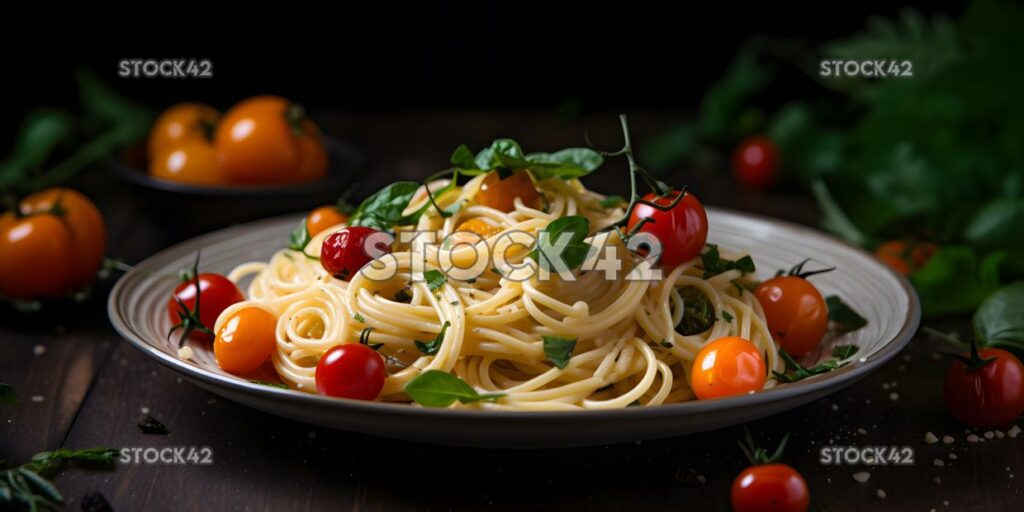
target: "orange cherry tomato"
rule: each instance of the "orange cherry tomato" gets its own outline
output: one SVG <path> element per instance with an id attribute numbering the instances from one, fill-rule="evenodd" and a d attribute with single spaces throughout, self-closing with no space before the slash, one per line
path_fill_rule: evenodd
<path id="1" fill-rule="evenodd" d="M 233 313 L 219 328 L 214 341 L 214 356 L 220 368 L 231 373 L 241 374 L 256 370 L 271 356 L 276 346 L 276 329 L 277 319 L 270 313 L 260 307 L 246 307 Z"/>
<path id="2" fill-rule="evenodd" d="M 751 466 L 736 477 L 731 488 L 731 502 L 734 512 L 804 512 L 809 508 L 810 493 L 806 482 L 800 473 L 789 465 L 778 463 L 770 463 Z"/>
<path id="3" fill-rule="evenodd" d="M 769 329 L 774 339 L 786 352 L 795 357 L 805 355 L 813 350 L 825 335 L 828 327 L 828 308 L 824 298 L 813 284 L 800 276 L 782 276 L 767 280 L 760 284 L 755 291 L 755 295 L 763 308 Z"/>
<path id="4" fill-rule="evenodd" d="M 96 206 L 86 196 L 75 190 L 64 188 L 52 188 L 31 195 L 22 200 L 20 207 L 21 214 L 28 216 L 54 211 L 70 234 L 73 252 L 70 271 L 66 279 L 65 291 L 79 290 L 93 281 L 102 265 L 106 249 L 107 235 L 104 219 Z"/>
<path id="5" fill-rule="evenodd" d="M 321 134 L 314 124 L 306 117 L 301 107 L 283 98 L 274 96 L 258 96 L 240 102 L 225 114 L 216 132 L 215 145 L 219 154 L 221 169 L 228 180 L 235 183 L 260 184 L 307 181 L 319 178 L 326 174 L 327 160 Z"/>
<path id="6" fill-rule="evenodd" d="M 12 213 L 6 213 L 0 219 L 0 294 L 10 298 L 23 299 L 60 294 L 67 290 L 67 284 L 75 257 L 71 232 L 62 220 L 52 214 L 41 214 L 18 218 Z"/>
<path id="7" fill-rule="evenodd" d="M 515 208 L 514 198 L 520 198 L 525 206 L 532 208 L 539 208 L 541 204 L 540 196 L 528 172 L 522 170 L 518 170 L 503 179 L 497 171 L 493 171 L 486 175 L 482 182 L 476 195 L 476 199 L 479 204 L 505 212 L 512 212 Z"/>
<path id="8" fill-rule="evenodd" d="M 901 240 L 891 240 L 880 245 L 875 251 L 876 257 L 902 275 L 908 275 L 924 266 L 938 249 L 936 244 L 928 242 L 909 242 Z"/>
<path id="9" fill-rule="evenodd" d="M 691 387 L 699 399 L 706 399 L 745 394 L 763 389 L 766 378 L 766 365 L 761 353 L 755 345 L 746 339 L 734 335 L 717 339 L 705 345 L 696 356 L 691 372 Z"/>
<path id="10" fill-rule="evenodd" d="M 483 238 L 489 237 L 501 231 L 501 228 L 490 224 L 480 218 L 472 218 L 462 223 L 457 227 L 456 231 L 467 232 L 471 232 L 476 234 Z"/>
<path id="11" fill-rule="evenodd" d="M 156 178 L 195 185 L 222 185 L 228 183 L 220 169 L 218 154 L 212 144 L 204 140 L 197 139 L 183 142 L 176 146 L 163 150 L 150 160 L 150 174 Z"/>
<path id="12" fill-rule="evenodd" d="M 344 223 L 348 220 L 348 215 L 341 212 L 334 206 L 323 206 L 315 209 L 306 217 L 306 226 L 309 236 L 314 236 L 328 228 Z"/>
<path id="13" fill-rule="evenodd" d="M 198 103 L 182 103 L 170 107 L 160 115 L 154 123 L 150 131 L 147 146 L 148 156 L 153 158 L 167 149 L 177 146 L 183 142 L 193 140 L 210 140 L 211 136 L 216 125 L 219 114 L 214 108 Z"/>

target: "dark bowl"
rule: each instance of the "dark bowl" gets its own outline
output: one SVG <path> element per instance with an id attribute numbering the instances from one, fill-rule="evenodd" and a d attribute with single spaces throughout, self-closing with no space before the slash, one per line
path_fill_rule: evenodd
<path id="1" fill-rule="evenodd" d="M 147 216 L 162 229 L 166 230 L 172 240 L 178 240 L 238 223 L 276 215 L 311 209 L 322 204 L 333 204 L 352 183 L 365 163 L 365 158 L 352 144 L 325 137 L 325 145 L 329 160 L 327 176 L 320 180 L 304 183 L 273 185 L 205 186 L 191 185 L 153 178 L 146 172 L 147 164 L 144 148 L 140 146 L 131 148 L 106 163 L 110 172 L 131 185 L 136 199 Z"/>

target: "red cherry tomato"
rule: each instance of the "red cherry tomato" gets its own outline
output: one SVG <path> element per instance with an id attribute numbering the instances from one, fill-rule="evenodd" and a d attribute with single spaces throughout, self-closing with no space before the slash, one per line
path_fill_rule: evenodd
<path id="1" fill-rule="evenodd" d="M 875 256 L 902 275 L 909 275 L 924 266 L 938 249 L 936 244 L 928 242 L 908 242 L 900 240 L 892 240 L 884 243 L 876 248 Z"/>
<path id="2" fill-rule="evenodd" d="M 363 400 L 373 400 L 377 398 L 383 387 L 386 376 L 384 360 L 376 351 L 363 344 L 342 344 L 334 347 L 324 353 L 317 365 L 315 376 L 317 390 L 322 394 L 330 396 Z"/>
<path id="3" fill-rule="evenodd" d="M 804 355 L 812 351 L 825 335 L 828 327 L 828 308 L 824 298 L 813 284 L 800 276 L 782 276 L 767 280 L 757 287 L 755 294 L 763 308 L 769 329 L 774 339 L 786 352 L 795 357 Z"/>
<path id="4" fill-rule="evenodd" d="M 729 336 L 714 340 L 703 347 L 694 360 L 691 372 L 691 387 L 699 399 L 707 399 L 745 394 L 763 389 L 766 378 L 766 365 L 759 349 L 751 342 L 743 338 L 735 336 Z"/>
<path id="5" fill-rule="evenodd" d="M 958 420 L 970 426 L 985 428 L 1005 426 L 1015 421 L 1024 411 L 1024 366 L 1012 353 L 998 348 L 990 348 L 979 351 L 981 360 L 994 359 L 974 370 L 962 361 L 954 362 L 947 372 L 944 383 L 944 401 L 949 412 Z"/>
<path id="6" fill-rule="evenodd" d="M 754 188 L 766 188 L 776 182 L 779 152 L 775 143 L 768 138 L 759 136 L 746 139 L 736 148 L 732 161 L 734 173 L 737 179 L 742 185 Z"/>
<path id="7" fill-rule="evenodd" d="M 809 508 L 810 494 L 806 482 L 799 472 L 790 466 L 782 463 L 772 463 L 752 466 L 744 471 L 734 480 L 731 491 L 731 501 L 734 512 L 804 512 Z"/>
<path id="8" fill-rule="evenodd" d="M 200 273 L 198 277 L 200 293 L 199 302 L 198 320 L 205 327 L 212 329 L 219 315 L 228 307 L 245 299 L 242 293 L 234 283 L 222 275 L 210 273 Z M 178 313 L 185 314 L 195 310 L 196 296 L 195 278 L 181 283 L 175 288 L 172 298 L 168 300 L 167 310 L 172 323 L 176 325 L 182 321 Z M 193 329 L 192 336 L 200 340 L 209 341 L 213 339 L 212 335 Z M 175 298 L 186 306 L 189 311 L 182 311 Z"/>
<path id="9" fill-rule="evenodd" d="M 348 281 L 365 265 L 380 255 L 391 252 L 391 246 L 383 241 L 383 236 L 372 240 L 371 236 L 384 233 L 368 227 L 357 226 L 344 228 L 326 237 L 321 248 L 321 263 L 324 269 L 333 276 L 344 281 Z"/>
<path id="10" fill-rule="evenodd" d="M 708 223 L 706 213 L 699 199 L 690 192 L 686 192 L 682 199 L 670 210 L 662 211 L 644 204 L 637 204 L 634 208 L 627 225 L 630 232 L 644 218 L 652 219 L 640 227 L 640 232 L 652 234 L 661 245 L 660 265 L 666 269 L 672 269 L 696 257 L 705 245 L 708 231 Z M 660 206 L 669 206 L 678 195 L 677 190 L 664 197 L 659 197 L 652 193 L 647 194 L 643 199 Z"/>

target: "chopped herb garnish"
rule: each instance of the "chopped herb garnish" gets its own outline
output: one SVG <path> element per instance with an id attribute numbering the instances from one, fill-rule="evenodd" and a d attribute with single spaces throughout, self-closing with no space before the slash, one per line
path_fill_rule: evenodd
<path id="1" fill-rule="evenodd" d="M 862 328 L 867 324 L 867 320 L 840 299 L 837 295 L 827 296 L 826 301 L 829 312 L 829 320 L 835 324 L 840 331 L 853 331 Z"/>
<path id="2" fill-rule="evenodd" d="M 379 350 L 383 345 L 383 343 L 369 343 L 369 337 L 374 328 L 372 327 L 367 327 L 361 331 L 359 339 L 359 343 L 367 346 L 375 350 Z"/>
<path id="3" fill-rule="evenodd" d="M 543 336 L 543 340 L 544 352 L 547 359 L 560 369 L 564 369 L 568 365 L 577 342 L 577 340 L 573 339 L 549 336 Z"/>
<path id="4" fill-rule="evenodd" d="M 111 469 L 120 450 L 110 448 L 93 448 L 82 450 L 72 450 L 62 449 L 36 454 L 28 463 L 0 471 L 0 507 L 6 510 L 10 507 L 14 510 L 46 510 L 57 509 L 63 502 L 63 498 L 57 488 L 48 478 L 69 467 L 78 467 L 90 469 Z"/>
<path id="5" fill-rule="evenodd" d="M 707 244 L 706 249 L 701 255 L 701 262 L 704 273 L 703 277 L 706 279 L 734 269 L 739 270 L 745 274 L 756 272 L 755 264 L 749 255 L 742 257 L 735 261 L 726 259 L 720 256 L 717 244 Z"/>
<path id="6" fill-rule="evenodd" d="M 592 247 L 583 240 L 589 235 L 590 220 L 584 216 L 575 215 L 559 218 L 553 221 L 541 232 L 537 242 L 537 248 L 529 255 L 546 269 L 555 269 L 560 268 L 551 261 L 557 257 L 568 270 L 573 270 L 581 266 L 586 259 Z"/>
<path id="7" fill-rule="evenodd" d="M 715 321 L 714 309 L 708 297 L 695 286 L 686 286 L 678 289 L 683 301 L 684 314 L 676 328 L 683 335 L 695 335 L 706 331 L 711 328 Z"/>
<path id="8" fill-rule="evenodd" d="M 832 357 L 838 358 L 839 360 L 847 359 L 853 356 L 859 351 L 859 347 L 856 345 L 839 345 L 834 347 L 831 353 Z"/>
<path id="9" fill-rule="evenodd" d="M 428 407 L 446 407 L 457 401 L 465 404 L 480 401 L 494 401 L 504 396 L 504 393 L 496 393 L 480 394 L 475 389 L 458 377 L 449 373 L 438 370 L 428 370 L 418 375 L 405 384 L 403 389 L 416 403 Z"/>
<path id="10" fill-rule="evenodd" d="M 436 291 L 446 283 L 446 277 L 440 270 L 429 270 L 424 273 L 424 279 L 430 291 L 432 292 Z"/>
<path id="11" fill-rule="evenodd" d="M 786 368 L 786 373 L 780 373 L 773 370 L 772 373 L 776 380 L 783 383 L 790 383 L 798 381 L 811 376 L 827 373 L 839 369 L 846 364 L 837 359 L 833 359 L 809 368 L 803 366 L 798 363 L 784 350 L 780 348 L 779 355 L 783 358 Z"/>
<path id="12" fill-rule="evenodd" d="M 137 425 L 140 431 L 145 434 L 162 435 L 168 435 L 169 432 L 164 424 L 152 416 L 148 415 L 139 420 Z"/>
<path id="13" fill-rule="evenodd" d="M 727 321 L 728 322 L 732 322 L 734 318 L 728 311 L 723 310 L 722 313 L 723 319 Z"/>
<path id="14" fill-rule="evenodd" d="M 276 382 L 271 382 L 259 380 L 249 380 L 248 382 L 255 384 L 282 389 L 288 389 L 288 386 L 282 383 Z"/>
<path id="15" fill-rule="evenodd" d="M 432 340 L 428 342 L 418 341 L 420 340 L 414 340 L 415 346 L 425 355 L 436 355 L 441 347 L 446 331 L 450 325 L 450 322 L 446 321 L 443 325 L 439 334 Z"/>
<path id="16" fill-rule="evenodd" d="M 405 303 L 407 304 L 411 302 L 413 297 L 412 296 L 409 288 L 403 288 L 397 291 L 394 299 L 396 302 Z"/>
<path id="17" fill-rule="evenodd" d="M 359 313 L 354 313 L 353 318 L 356 322 L 361 323 L 365 323 L 365 318 Z"/>
<path id="18" fill-rule="evenodd" d="M 663 340 L 659 342 L 659 346 L 666 348 L 672 348 L 674 345 L 672 343 L 665 340 Z"/>

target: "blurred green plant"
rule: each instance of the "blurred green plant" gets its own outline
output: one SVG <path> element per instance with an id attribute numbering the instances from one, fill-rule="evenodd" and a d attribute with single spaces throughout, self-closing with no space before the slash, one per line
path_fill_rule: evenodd
<path id="1" fill-rule="evenodd" d="M 1024 67 L 1016 65 L 1024 49 L 1024 6 L 999 0 L 976 0 L 957 22 L 941 15 L 930 19 L 908 9 L 895 20 L 871 18 L 862 33 L 824 45 L 819 54 L 829 59 L 899 59 L 913 62 L 913 78 L 814 78 L 843 100 L 813 105 L 805 101 L 789 102 L 759 122 L 744 105 L 769 82 L 771 68 L 757 64 L 757 56 L 794 58 L 764 46 L 743 49 L 726 75 L 705 94 L 698 118 L 680 124 L 643 149 L 651 162 L 663 167 L 699 164 L 701 142 L 717 142 L 760 131 L 778 145 L 783 175 L 804 184 L 821 205 L 823 227 L 870 250 L 891 239 L 933 241 L 942 247 L 928 263 L 910 275 L 928 315 L 969 312 L 1001 285 L 1024 277 L 1024 103 L 1018 98 L 1024 89 Z M 809 68 L 810 61 L 800 60 L 801 68 Z"/>
<path id="2" fill-rule="evenodd" d="M 81 69 L 76 74 L 79 96 L 84 112 L 77 117 L 66 111 L 45 106 L 33 110 L 23 119 L 8 157 L 0 162 L 0 189 L 11 202 L 14 196 L 54 186 L 67 180 L 86 168 L 109 156 L 119 149 L 133 144 L 145 137 L 153 117 L 149 110 L 118 95 L 89 70 Z"/>

